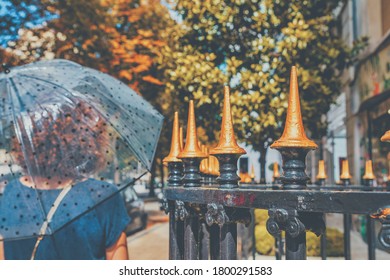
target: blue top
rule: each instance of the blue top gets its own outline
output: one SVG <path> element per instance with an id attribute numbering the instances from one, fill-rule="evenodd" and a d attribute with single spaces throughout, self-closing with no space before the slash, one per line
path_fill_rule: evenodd
<path id="1" fill-rule="evenodd" d="M 111 184 L 93 179 L 89 179 L 74 185 L 61 202 L 55 213 L 43 239 L 40 243 L 34 259 L 105 259 L 105 251 L 117 241 L 120 235 L 124 231 L 130 220 L 126 210 L 122 196 L 117 192 L 118 188 Z M 25 186 L 18 180 L 14 180 L 6 186 L 3 194 L 0 198 L 0 234 L 5 239 L 4 244 L 5 259 L 30 259 L 39 231 L 48 212 L 62 189 L 48 190 L 41 190 Z"/>

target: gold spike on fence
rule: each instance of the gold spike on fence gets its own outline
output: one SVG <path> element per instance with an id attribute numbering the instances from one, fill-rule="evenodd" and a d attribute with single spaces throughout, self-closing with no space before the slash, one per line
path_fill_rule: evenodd
<path id="1" fill-rule="evenodd" d="M 224 101 L 221 128 L 219 142 L 217 146 L 211 150 L 210 149 L 210 154 L 216 155 L 219 154 L 246 154 L 246 151 L 237 144 L 235 137 L 232 118 L 230 100 L 230 91 L 228 86 L 224 86 Z"/>
<path id="2" fill-rule="evenodd" d="M 179 138 L 180 148 L 182 151 L 184 147 L 183 136 L 183 128 L 184 127 L 180 126 L 179 131 Z"/>
<path id="3" fill-rule="evenodd" d="M 384 142 L 390 142 L 390 130 L 389 130 L 387 131 L 386 132 L 381 138 L 381 141 Z"/>
<path id="4" fill-rule="evenodd" d="M 291 71 L 290 82 L 290 91 L 289 96 L 287 113 L 285 126 L 284 131 L 280 139 L 275 141 L 271 146 L 271 148 L 281 148 L 296 147 L 310 149 L 316 149 L 317 146 L 312 140 L 308 139 L 304 130 L 301 113 L 300 104 L 297 75 L 297 71 L 295 66 L 293 66 Z"/>
<path id="5" fill-rule="evenodd" d="M 375 176 L 373 172 L 372 160 L 367 160 L 365 164 L 365 173 L 363 177 L 363 179 L 370 180 L 374 180 L 375 178 Z"/>
<path id="6" fill-rule="evenodd" d="M 318 169 L 318 173 L 316 177 L 316 178 L 320 180 L 323 179 L 323 180 L 327 179 L 327 176 L 325 170 L 325 164 L 324 160 L 320 160 L 319 162 Z"/>
<path id="7" fill-rule="evenodd" d="M 349 169 L 349 165 L 348 160 L 343 160 L 342 163 L 342 169 L 340 177 L 340 179 L 344 179 L 345 180 L 350 179 L 353 177 L 350 174 Z"/>
<path id="8" fill-rule="evenodd" d="M 203 158 L 207 156 L 201 151 L 201 150 L 198 144 L 196 126 L 195 116 L 194 103 L 192 99 L 189 104 L 189 108 L 188 117 L 187 127 L 186 142 L 184 147 L 180 154 L 179 153 L 178 158 L 182 159 L 185 158 Z"/>
<path id="9" fill-rule="evenodd" d="M 279 163 L 275 162 L 273 164 L 273 178 L 276 179 L 280 177 L 279 168 L 278 164 Z"/>
<path id="10" fill-rule="evenodd" d="M 181 160 L 177 157 L 181 151 L 180 143 L 179 138 L 179 121 L 178 112 L 175 112 L 174 115 L 173 127 L 172 134 L 171 147 L 169 155 L 163 159 L 163 163 L 166 164 L 169 162 L 181 162 Z"/>

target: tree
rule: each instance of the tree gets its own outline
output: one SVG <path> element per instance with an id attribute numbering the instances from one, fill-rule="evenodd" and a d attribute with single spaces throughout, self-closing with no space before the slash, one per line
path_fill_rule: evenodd
<path id="1" fill-rule="evenodd" d="M 164 32 L 164 27 L 169 21 L 173 23 L 166 8 L 162 6 L 158 0 L 70 0 L 62 1 L 56 0 L 30 1 L 4 0 L 6 6 L 12 8 L 12 16 L 0 15 L 2 30 L 0 30 L 1 45 L 6 45 L 7 53 L 19 58 L 11 62 L 14 65 L 27 63 L 42 59 L 65 58 L 110 74 L 120 79 L 141 94 L 163 113 L 170 107 L 165 98 L 160 98 L 163 88 L 161 82 L 158 78 L 160 70 L 156 66 L 155 59 L 165 44 L 161 39 Z M 162 164 L 161 160 L 166 153 L 167 137 L 160 137 L 163 145 L 159 145 L 156 159 Z"/>
<path id="2" fill-rule="evenodd" d="M 167 88 L 180 99 L 194 98 L 201 109 L 198 114 L 205 115 L 209 123 L 202 123 L 207 135 L 212 136 L 219 120 L 215 113 L 220 111 L 219 106 L 222 87 L 214 86 L 214 82 L 231 81 L 233 110 L 236 131 L 241 141 L 261 152 L 262 178 L 265 178 L 265 155 L 267 146 L 278 138 L 282 130 L 286 112 L 290 70 L 293 65 L 298 66 L 301 99 L 304 122 L 311 137 L 317 140 L 326 133 L 326 123 L 323 119 L 335 97 L 340 93 L 341 87 L 340 75 L 347 65 L 351 63 L 357 51 L 364 46 L 365 39 L 360 40 L 353 49 L 345 45 L 336 32 L 337 22 L 333 12 L 345 1 L 338 0 L 326 1 L 313 0 L 301 1 L 282 1 L 262 0 L 258 1 L 240 0 L 213 1 L 191 0 L 176 0 L 174 8 L 182 18 L 181 26 L 184 31 L 176 40 L 182 46 L 171 49 L 175 73 L 168 73 Z M 188 61 L 188 55 L 195 52 L 199 57 L 203 57 L 209 68 L 205 77 L 201 76 L 198 82 L 187 82 L 187 76 L 192 76 L 194 80 L 200 66 L 193 63 L 183 64 L 174 62 L 177 49 L 183 50 L 187 55 L 183 55 Z"/>

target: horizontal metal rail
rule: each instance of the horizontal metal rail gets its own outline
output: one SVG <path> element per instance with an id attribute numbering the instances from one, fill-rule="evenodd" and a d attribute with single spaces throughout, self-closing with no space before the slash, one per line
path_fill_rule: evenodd
<path id="1" fill-rule="evenodd" d="M 174 187 L 169 187 L 165 189 L 165 195 L 167 200 L 177 200 L 185 202 L 200 204 L 207 204 L 214 203 L 229 207 L 268 209 L 274 208 L 293 209 L 302 212 L 336 213 L 365 214 L 374 214 L 384 208 L 390 208 L 390 192 L 378 191 L 370 191 L 372 192 L 349 190 L 342 191 L 316 190 L 277 190 L 258 188 L 254 184 L 250 189 L 249 187 L 234 189 L 223 189 L 204 186 L 196 188 Z"/>

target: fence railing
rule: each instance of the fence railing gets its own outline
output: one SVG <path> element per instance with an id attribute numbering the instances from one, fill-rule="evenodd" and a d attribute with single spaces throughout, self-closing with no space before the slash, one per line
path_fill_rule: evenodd
<path id="1" fill-rule="evenodd" d="M 180 137 L 178 116 L 175 112 L 172 137 L 171 152 L 164 160 L 168 165 L 169 173 L 168 186 L 165 190 L 166 208 L 169 213 L 169 259 L 237 259 L 237 223 L 248 225 L 253 221 L 253 209 L 268 209 L 268 219 L 266 225 L 268 232 L 275 237 L 277 250 L 276 258 L 280 260 L 283 250 L 287 259 L 306 259 L 306 232 L 311 231 L 321 237 L 321 257 L 326 258 L 326 239 L 324 235 L 326 227 L 325 213 L 342 213 L 344 222 L 344 259 L 351 259 L 351 240 L 350 235 L 352 214 L 362 214 L 366 216 L 367 228 L 368 258 L 375 259 L 376 236 L 373 221 L 377 218 L 381 223 L 381 229 L 378 235 L 379 241 L 385 248 L 390 249 L 390 193 L 385 189 L 373 188 L 372 162 L 366 164 L 365 184 L 360 186 L 351 185 L 348 162 L 343 163 L 343 170 L 341 175 L 342 185 L 325 186 L 326 175 L 320 163 L 320 171 L 317 177 L 320 185 L 307 185 L 308 177 L 305 172 L 305 159 L 308 151 L 318 148 L 316 144 L 306 137 L 302 123 L 296 71 L 294 67 L 291 73 L 289 103 L 285 128 L 281 138 L 270 146 L 280 151 L 283 159 L 283 175 L 273 185 L 239 184 L 240 179 L 237 175 L 237 159 L 246 151 L 237 145 L 234 134 L 230 106 L 229 88 L 225 86 L 223 114 L 219 144 L 208 152 L 200 148 L 197 140 L 193 100 L 189 102 L 189 107 L 186 142 L 184 148 Z M 285 250 L 281 249 L 281 231 L 285 231 Z M 390 132 L 382 136 L 382 141 L 390 141 Z M 217 164 L 212 155 L 218 159 Z M 219 171 L 215 169 L 219 163 Z"/>

